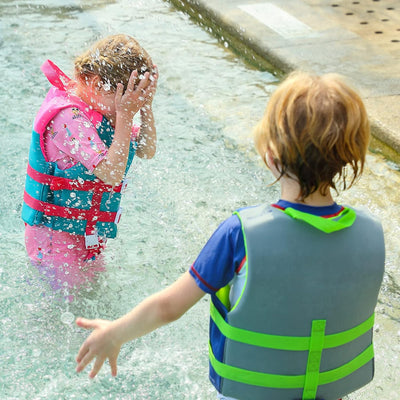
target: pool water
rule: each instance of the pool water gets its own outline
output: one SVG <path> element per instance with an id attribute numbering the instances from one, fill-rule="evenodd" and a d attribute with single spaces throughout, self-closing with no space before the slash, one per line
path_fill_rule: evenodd
<path id="1" fill-rule="evenodd" d="M 0 2 L 0 53 L 1 59 L 0 104 L 3 111 L 0 120 L 1 147 L 0 174 L 3 189 L 0 195 L 0 367 L 0 399 L 215 399 L 215 392 L 208 380 L 208 298 L 204 299 L 178 321 L 123 347 L 119 360 L 119 375 L 112 379 L 107 364 L 95 380 L 89 380 L 86 373 L 76 374 L 74 358 L 87 333 L 74 326 L 76 316 L 114 318 L 126 312 L 146 296 L 168 285 L 189 267 L 215 228 L 237 208 L 247 205 L 278 200 L 278 186 L 266 187 L 273 180 L 255 153 L 248 133 L 261 116 L 268 98 L 278 81 L 274 74 L 253 69 L 244 63 L 223 44 L 165 1 L 157 0 L 76 1 L 70 0 L 10 0 Z M 20 216 L 32 121 L 48 88 L 39 66 L 49 57 L 68 73 L 72 71 L 72 59 L 97 38 L 119 32 L 133 35 L 147 49 L 160 71 L 159 86 L 154 105 L 159 140 L 157 155 L 153 160 L 135 160 L 129 174 L 130 182 L 123 201 L 124 211 L 117 240 L 110 241 L 106 254 L 106 271 L 74 294 L 74 302 L 67 301 L 71 293 L 65 288 L 56 293 L 29 263 L 25 253 L 22 222 Z M 397 165 L 370 153 L 366 173 L 357 186 L 340 196 L 338 201 L 368 208 L 382 220 L 386 236 L 387 252 L 386 272 L 377 310 L 376 335 L 376 377 L 372 383 L 346 399 L 389 400 L 398 398 L 400 334 L 400 274 L 399 270 L 400 226 L 400 176 Z"/>

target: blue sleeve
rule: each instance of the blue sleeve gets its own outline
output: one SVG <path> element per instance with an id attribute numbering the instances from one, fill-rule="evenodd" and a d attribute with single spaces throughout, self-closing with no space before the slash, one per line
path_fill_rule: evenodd
<path id="1" fill-rule="evenodd" d="M 233 278 L 236 270 L 241 266 L 245 258 L 245 254 L 244 241 L 240 221 L 236 214 L 232 216 L 220 224 L 201 251 L 196 260 L 191 267 L 189 271 L 199 287 L 201 289 L 207 293 L 212 294 L 228 284 Z"/>

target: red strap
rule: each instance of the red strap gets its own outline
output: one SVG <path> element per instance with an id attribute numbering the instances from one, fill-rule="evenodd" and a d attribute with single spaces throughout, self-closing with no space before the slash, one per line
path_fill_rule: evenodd
<path id="1" fill-rule="evenodd" d="M 93 231 L 93 228 L 97 221 L 102 222 L 114 222 L 117 212 L 112 212 L 100 211 L 97 207 L 93 207 L 93 203 L 91 209 L 87 210 L 76 208 L 65 207 L 49 203 L 42 201 L 36 199 L 31 196 L 25 191 L 24 194 L 24 201 L 28 206 L 49 216 L 54 216 L 71 219 L 75 219 L 79 220 L 88 219 L 88 226 L 90 221 L 93 226 L 90 231 Z"/>
<path id="2" fill-rule="evenodd" d="M 102 182 L 98 179 L 91 181 L 84 181 L 74 180 L 66 178 L 60 177 L 53 177 L 50 185 L 50 189 L 54 191 L 59 190 L 76 190 L 85 191 L 96 190 L 96 192 L 121 192 L 122 184 L 115 186 L 108 185 Z"/>
<path id="3" fill-rule="evenodd" d="M 27 170 L 27 174 L 34 180 L 42 184 L 46 185 L 50 185 L 50 190 L 79 190 L 84 191 L 95 190 L 101 192 L 116 192 L 118 193 L 122 191 L 123 185 L 122 183 L 116 186 L 107 185 L 98 179 L 92 181 L 72 179 L 65 178 L 61 177 L 57 177 L 39 172 L 33 168 L 28 164 Z"/>
<path id="4" fill-rule="evenodd" d="M 45 185 L 49 185 L 51 190 L 55 191 L 62 190 L 73 190 L 92 191 L 91 207 L 87 210 L 61 206 L 38 200 L 29 195 L 25 190 L 24 195 L 24 201 L 28 206 L 49 216 L 54 216 L 71 219 L 87 221 L 85 232 L 86 235 L 91 235 L 95 233 L 95 227 L 97 222 L 113 222 L 117 223 L 116 219 L 118 212 L 108 212 L 100 210 L 102 196 L 104 192 L 120 192 L 125 187 L 124 183 L 113 187 L 102 182 L 97 178 L 92 181 L 72 179 L 57 177 L 39 172 L 33 168 L 28 163 L 27 174 L 34 180 Z"/>
<path id="5" fill-rule="evenodd" d="M 46 185 L 50 185 L 51 184 L 51 180 L 55 177 L 54 176 L 46 174 L 41 173 L 36 170 L 32 168 L 30 164 L 28 164 L 27 171 L 27 175 L 33 179 L 34 180 L 38 182 Z"/>

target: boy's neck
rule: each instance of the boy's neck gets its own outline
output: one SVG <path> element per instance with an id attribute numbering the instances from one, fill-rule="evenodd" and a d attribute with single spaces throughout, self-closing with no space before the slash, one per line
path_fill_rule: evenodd
<path id="1" fill-rule="evenodd" d="M 298 183 L 292 179 L 288 178 L 282 178 L 280 184 L 281 182 L 281 199 L 294 203 L 298 203 L 313 206 L 329 206 L 335 204 L 329 189 L 326 195 L 321 194 L 320 191 L 315 192 L 308 196 L 303 201 L 299 201 L 298 199 L 300 191 L 300 187 Z"/>

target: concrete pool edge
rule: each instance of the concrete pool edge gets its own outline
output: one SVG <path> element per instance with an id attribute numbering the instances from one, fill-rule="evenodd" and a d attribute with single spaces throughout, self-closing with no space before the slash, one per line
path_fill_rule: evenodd
<path id="1" fill-rule="evenodd" d="M 259 68 L 268 70 L 276 75 L 281 76 L 295 69 L 300 69 L 317 73 L 337 72 L 347 77 L 359 91 L 365 101 L 370 120 L 373 135 L 396 155 L 400 155 L 400 75 L 399 60 L 365 39 L 324 17 L 326 10 L 318 11 L 318 0 L 314 1 L 317 6 L 312 8 L 304 2 L 297 0 L 288 0 L 284 3 L 274 0 L 268 2 L 237 0 L 168 0 L 171 4 L 193 17 L 198 23 L 211 28 L 214 34 L 248 62 Z M 253 7 L 261 5 L 278 8 L 283 12 L 278 16 L 287 20 L 287 31 L 275 32 L 276 27 L 260 22 L 263 16 L 252 15 L 245 11 L 246 7 Z M 379 149 L 382 153 L 387 154 L 384 149 Z M 284 5 L 290 12 L 282 9 Z"/>

